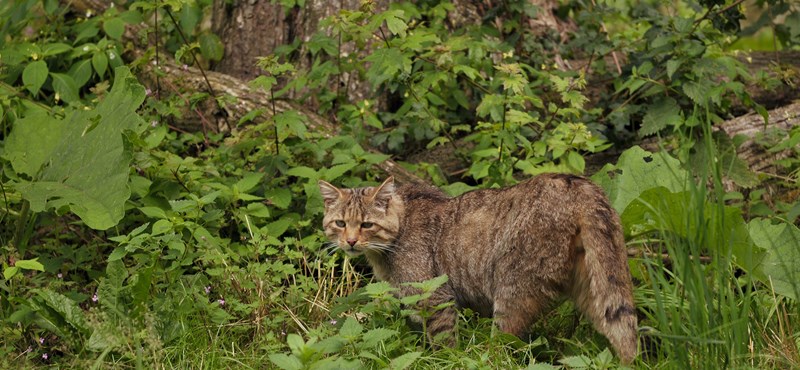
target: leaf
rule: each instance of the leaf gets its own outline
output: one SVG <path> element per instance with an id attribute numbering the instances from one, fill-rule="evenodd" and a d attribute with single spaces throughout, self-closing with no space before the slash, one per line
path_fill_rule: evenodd
<path id="1" fill-rule="evenodd" d="M 682 122 L 681 111 L 674 98 L 667 97 L 658 100 L 652 105 L 643 118 L 642 125 L 639 131 L 640 135 L 645 136 L 654 134 L 670 125 L 675 126 L 679 126 Z"/>
<path id="2" fill-rule="evenodd" d="M 238 181 L 235 185 L 240 192 L 249 192 L 254 188 L 262 181 L 264 177 L 264 173 L 259 173 L 249 173 L 245 174 L 243 178 Z"/>
<path id="3" fill-rule="evenodd" d="M 307 130 L 305 120 L 306 122 L 306 117 L 295 110 L 288 110 L 277 114 L 273 117 L 274 121 L 278 128 L 278 139 L 282 142 L 292 134 L 300 139 L 305 138 L 305 134 Z"/>
<path id="4" fill-rule="evenodd" d="M 339 333 L 341 336 L 352 340 L 358 336 L 362 332 L 363 326 L 355 318 L 351 317 L 347 317 L 347 318 L 341 328 Z"/>
<path id="5" fill-rule="evenodd" d="M 570 368 L 582 369 L 591 367 L 592 363 L 591 359 L 583 354 L 578 356 L 571 356 L 560 359 L 559 362 L 565 365 Z"/>
<path id="6" fill-rule="evenodd" d="M 320 177 L 316 170 L 305 166 L 298 166 L 289 169 L 286 173 L 286 175 L 299 177 L 311 179 L 316 179 Z"/>
<path id="7" fill-rule="evenodd" d="M 14 265 L 15 266 L 21 269 L 41 271 L 44 271 L 44 267 L 39 261 L 38 263 L 38 258 L 35 258 L 31 260 L 17 260 Z"/>
<path id="8" fill-rule="evenodd" d="M 46 62 L 42 60 L 38 60 L 27 65 L 23 71 L 22 76 L 22 81 L 26 88 L 30 91 L 32 95 L 36 95 L 39 91 L 46 80 L 48 76 L 49 70 Z"/>
<path id="9" fill-rule="evenodd" d="M 46 164 L 55 148 L 61 140 L 64 126 L 63 122 L 51 117 L 45 111 L 37 111 L 16 121 L 7 139 L 3 156 L 10 161 L 13 168 L 18 174 L 25 174 L 31 177 L 36 177 L 44 164 Z"/>
<path id="10" fill-rule="evenodd" d="M 46 305 L 60 315 L 67 323 L 80 332 L 84 334 L 88 334 L 89 330 L 83 310 L 78 306 L 76 302 L 64 295 L 45 288 L 36 290 L 38 297 L 42 299 Z"/>
<path id="11" fill-rule="evenodd" d="M 92 67 L 90 59 L 85 59 L 74 64 L 70 69 L 69 74 L 75 82 L 76 86 L 80 88 L 88 82 L 91 77 L 92 73 Z"/>
<path id="12" fill-rule="evenodd" d="M 329 181 L 332 181 L 337 179 L 356 166 L 356 163 L 345 163 L 333 166 L 322 171 L 323 175 L 323 178 Z"/>
<path id="13" fill-rule="evenodd" d="M 251 203 L 247 205 L 246 210 L 247 214 L 255 217 L 266 218 L 270 216 L 270 212 L 268 208 L 264 204 L 260 203 Z"/>
<path id="14" fill-rule="evenodd" d="M 533 363 L 524 369 L 526 370 L 556 370 L 561 369 L 561 367 L 546 363 L 539 362 L 537 363 Z"/>
<path id="15" fill-rule="evenodd" d="M 391 10 L 386 12 L 386 19 L 387 26 L 390 32 L 395 35 L 399 34 L 402 38 L 406 36 L 406 31 L 408 27 L 402 17 L 404 13 L 402 10 Z"/>
<path id="16" fill-rule="evenodd" d="M 106 34 L 111 38 L 116 40 L 120 40 L 125 30 L 125 22 L 121 18 L 115 17 L 106 20 L 103 24 L 103 29 Z"/>
<path id="17" fill-rule="evenodd" d="M 366 77 L 375 87 L 389 80 L 393 80 L 401 73 L 407 74 L 411 72 L 412 63 L 410 58 L 402 53 L 398 48 L 382 48 L 376 50 L 364 59 L 367 62 L 372 63 L 371 67 L 367 70 Z"/>
<path id="18" fill-rule="evenodd" d="M 92 65 L 99 76 L 102 77 L 105 75 L 108 65 L 108 58 L 104 52 L 98 51 L 93 54 L 92 59 Z"/>
<path id="19" fill-rule="evenodd" d="M 270 354 L 269 357 L 270 361 L 276 366 L 284 370 L 299 370 L 304 368 L 303 364 L 298 358 L 284 354 L 280 353 L 278 354 Z"/>
<path id="20" fill-rule="evenodd" d="M 214 61 L 218 61 L 222 59 L 224 55 L 224 46 L 221 41 L 219 37 L 215 34 L 211 33 L 202 33 L 198 39 L 201 53 L 204 58 Z"/>
<path id="21" fill-rule="evenodd" d="M 791 298 L 797 301 L 800 296 L 800 247 L 800 229 L 791 224 L 783 222 L 776 224 L 767 219 L 754 219 L 747 226 L 750 236 L 755 244 L 767 251 L 759 268 L 760 272 L 766 277 L 765 283 L 770 284 L 775 292 L 783 296 Z"/>
<path id="22" fill-rule="evenodd" d="M 50 73 L 50 75 L 53 79 L 53 88 L 60 98 L 62 100 L 67 103 L 79 102 L 80 98 L 78 91 L 78 85 L 71 76 L 61 73 Z"/>
<path id="23" fill-rule="evenodd" d="M 363 335 L 362 340 L 361 348 L 373 348 L 382 342 L 392 337 L 396 336 L 398 332 L 394 330 L 383 328 L 376 328 L 368 331 Z"/>
<path id="24" fill-rule="evenodd" d="M 265 197 L 270 200 L 273 205 L 281 209 L 287 209 L 291 202 L 292 198 L 292 194 L 290 190 L 285 188 L 273 188 L 275 189 L 270 189 L 265 192 Z"/>
<path id="25" fill-rule="evenodd" d="M 30 203 L 32 211 L 41 212 L 47 209 L 67 207 L 93 229 L 104 230 L 114 226 L 121 220 L 125 212 L 125 203 L 130 196 L 128 182 L 131 152 L 123 143 L 123 132 L 127 130 L 142 131 L 146 125 L 136 111 L 145 98 L 144 89 L 134 78 L 126 67 L 121 67 L 116 70 L 115 84 L 111 91 L 94 110 L 76 110 L 71 112 L 61 121 L 51 120 L 55 130 L 64 125 L 62 135 L 56 144 L 38 137 L 25 137 L 27 143 L 16 143 L 17 147 L 27 144 L 31 147 L 42 145 L 53 146 L 43 149 L 51 153 L 38 159 L 46 158 L 43 162 L 26 164 L 28 169 L 44 166 L 39 178 L 31 182 L 24 182 L 17 185 L 17 189 Z M 83 132 L 93 121 L 97 120 L 97 126 L 89 132 Z M 50 135 L 45 131 L 41 132 L 42 136 Z"/>
<path id="26" fill-rule="evenodd" d="M 15 276 L 20 270 L 19 267 L 14 266 L 10 266 L 6 268 L 5 268 L 3 273 L 5 281 L 6 280 L 8 280 Z"/>
<path id="27" fill-rule="evenodd" d="M 393 370 L 402 370 L 407 368 L 413 364 L 422 354 L 421 352 L 414 351 L 416 352 L 409 352 L 392 359 L 388 367 Z"/>
<path id="28" fill-rule="evenodd" d="M 590 178 L 604 188 L 613 206 L 619 213 L 623 212 L 630 202 L 638 198 L 641 193 L 652 188 L 662 186 L 672 192 L 680 192 L 684 190 L 684 185 L 689 176 L 687 172 L 682 169 L 678 160 L 663 152 L 651 153 L 635 145 L 621 154 L 616 165 L 607 165 Z"/>
<path id="29" fill-rule="evenodd" d="M 151 235 L 154 235 L 152 236 L 163 234 L 171 230 L 173 226 L 172 222 L 166 219 L 161 219 L 153 223 Z"/>
<path id="30" fill-rule="evenodd" d="M 695 104 L 700 105 L 705 105 L 708 101 L 710 86 L 706 84 L 691 81 L 684 84 L 682 88 L 684 92 Z"/>

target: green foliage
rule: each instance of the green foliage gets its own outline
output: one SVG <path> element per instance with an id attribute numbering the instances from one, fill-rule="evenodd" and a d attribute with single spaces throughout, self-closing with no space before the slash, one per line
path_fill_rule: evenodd
<path id="1" fill-rule="evenodd" d="M 128 179 L 131 154 L 123 144 L 126 135 L 135 135 L 143 131 L 143 121 L 135 112 L 144 99 L 145 92 L 124 66 L 116 70 L 115 84 L 109 94 L 93 110 L 69 109 L 63 119 L 51 116 L 45 112 L 33 112 L 17 121 L 7 140 L 3 155 L 11 164 L 17 174 L 30 176 L 30 181 L 21 180 L 12 184 L 31 205 L 31 210 L 37 212 L 52 209 L 68 208 L 82 219 L 90 228 L 103 230 L 114 226 L 124 217 L 124 202 L 129 198 Z"/>
<path id="2" fill-rule="evenodd" d="M 776 0 L 757 4 L 788 20 L 778 25 L 765 16 L 741 30 L 742 10 L 732 1 L 681 2 L 676 5 L 617 2 L 564 2 L 558 16 L 573 19 L 577 28 L 566 43 L 559 35 L 532 35 L 528 22 L 538 11 L 527 1 L 505 1 L 474 23 L 455 25 L 448 15 L 460 11 L 447 1 L 396 2 L 378 13 L 370 2 L 325 18 L 307 42 L 284 45 L 256 62 L 265 72 L 249 84 L 269 95 L 269 104 L 247 114 L 226 134 L 180 132 L 168 126 L 183 110 L 212 98 L 219 104 L 235 103 L 228 97 L 192 92 L 189 100 L 165 91 L 149 95 L 136 79 L 137 66 L 151 61 L 153 48 L 126 66 L 128 24 L 158 24 L 161 56 L 206 67 L 226 55 L 221 39 L 203 26 L 213 1 L 137 1 L 97 14 L 73 15 L 69 4 L 48 0 L 26 0 L 0 3 L 0 131 L 2 278 L 0 282 L 0 367 L 63 367 L 215 368 L 271 366 L 284 369 L 319 368 L 612 368 L 617 365 L 604 339 L 569 306 L 561 306 L 536 326 L 538 337 L 526 341 L 498 332 L 489 320 L 461 310 L 455 348 L 432 349 L 422 329 L 408 324 L 448 306 L 429 307 L 425 302 L 448 277 L 403 286 L 418 293 L 399 299 L 390 283 L 371 282 L 362 263 L 337 254 L 318 227 L 324 206 L 316 182 L 321 179 L 350 187 L 376 184 L 376 166 L 392 155 L 397 158 L 443 146 L 467 165 L 462 173 L 450 174 L 429 163 L 403 164 L 455 195 L 475 188 L 502 186 L 545 171 L 586 173 L 585 155 L 601 152 L 634 136 L 657 136 L 661 152 L 631 147 L 591 177 L 605 189 L 622 219 L 629 249 L 639 255 L 631 260 L 644 354 L 633 366 L 650 368 L 797 367 L 798 234 L 795 224 L 800 205 L 790 199 L 774 203 L 762 183 L 777 181 L 750 171 L 736 153 L 743 140 L 712 130 L 737 101 L 765 113 L 746 93 L 745 84 L 775 84 L 770 77 L 752 76 L 729 51 L 735 39 L 770 27 L 783 47 L 797 45 L 796 9 Z M 799 150 L 800 130 L 779 131 L 767 126 L 754 140 L 770 151 Z M 322 132 L 303 111 L 274 108 L 274 103 L 291 96 L 299 105 L 308 102 L 340 125 L 337 133 Z M 775 163 L 791 173 L 779 183 L 796 188 L 797 155 Z M 369 84 L 373 93 L 356 102 L 349 99 L 351 78 Z M 588 59 L 583 68 L 571 69 L 556 61 Z M 723 180 L 740 185 L 741 193 L 724 193 Z M 600 79 L 611 86 L 596 94 L 589 88 Z M 280 1 L 287 13 L 305 1 Z M 150 28 L 135 37 L 155 37 Z"/>

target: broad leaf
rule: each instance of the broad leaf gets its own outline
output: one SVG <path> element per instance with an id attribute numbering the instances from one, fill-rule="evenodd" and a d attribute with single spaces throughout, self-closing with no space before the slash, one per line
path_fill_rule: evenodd
<path id="1" fill-rule="evenodd" d="M 591 178 L 605 189 L 613 206 L 618 212 L 622 213 L 631 201 L 639 197 L 642 192 L 652 188 L 662 186 L 672 192 L 679 192 L 684 190 L 684 184 L 689 175 L 680 166 L 680 162 L 676 159 L 663 152 L 653 153 L 646 151 L 638 146 L 634 146 L 622 153 L 616 165 L 606 165 Z"/>
<path id="2" fill-rule="evenodd" d="M 41 136 L 31 136 L 32 132 L 9 137 L 9 143 L 12 139 L 28 141 L 12 143 L 17 149 L 25 146 L 35 148 L 42 146 L 43 150 L 37 152 L 35 158 L 30 157 L 20 165 L 28 174 L 44 166 L 40 176 L 33 181 L 18 184 L 17 188 L 35 212 L 66 207 L 77 215 L 91 228 L 102 230 L 115 226 L 124 216 L 124 203 L 129 197 L 128 179 L 131 154 L 124 144 L 123 132 L 127 130 L 141 131 L 144 127 L 143 121 L 135 111 L 145 98 L 144 89 L 124 66 L 116 70 L 116 77 L 113 89 L 94 110 L 73 110 L 62 120 L 50 119 L 47 123 L 36 126 Z M 55 144 L 50 130 L 64 130 Z M 6 155 L 18 159 L 22 156 L 18 153 L 14 154 L 7 151 Z"/>
<path id="3" fill-rule="evenodd" d="M 650 107 L 643 119 L 642 125 L 639 131 L 640 135 L 645 136 L 654 134 L 670 125 L 675 126 L 679 126 L 683 121 L 681 114 L 680 108 L 672 97 L 667 97 L 659 100 Z"/>
<path id="4" fill-rule="evenodd" d="M 35 61 L 27 65 L 23 71 L 22 76 L 22 80 L 25 86 L 33 95 L 37 94 L 48 77 L 49 70 L 45 61 L 39 60 L 40 61 Z"/>
<path id="5" fill-rule="evenodd" d="M 800 229 L 791 224 L 785 223 L 773 224 L 767 219 L 755 219 L 748 224 L 749 233 L 755 244 L 767 251 L 759 270 L 768 278 L 767 283 L 771 284 L 775 293 L 797 300 L 800 295 L 800 246 Z"/>

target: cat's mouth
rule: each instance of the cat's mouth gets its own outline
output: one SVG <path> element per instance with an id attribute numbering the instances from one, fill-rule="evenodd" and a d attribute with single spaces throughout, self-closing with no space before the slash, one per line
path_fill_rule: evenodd
<path id="1" fill-rule="evenodd" d="M 360 255 L 363 254 L 363 250 L 360 249 L 362 248 L 356 248 L 356 246 L 351 246 L 348 244 L 340 244 L 339 248 L 345 252 L 348 256 L 355 257 Z"/>

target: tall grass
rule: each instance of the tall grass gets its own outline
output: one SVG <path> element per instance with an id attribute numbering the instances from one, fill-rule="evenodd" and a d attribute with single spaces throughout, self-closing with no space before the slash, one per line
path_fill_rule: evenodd
<path id="1" fill-rule="evenodd" d="M 707 152 L 695 158 L 705 158 L 705 163 L 699 163 L 691 177 L 685 179 L 687 195 L 683 204 L 670 203 L 669 198 L 648 206 L 663 227 L 651 249 L 642 260 L 646 268 L 648 281 L 640 288 L 639 305 L 655 328 L 644 331 L 642 366 L 691 369 L 754 368 L 767 368 L 797 365 L 796 353 L 775 354 L 774 342 L 783 343 L 791 342 L 791 330 L 777 334 L 774 330 L 775 322 L 785 327 L 792 317 L 796 317 L 796 304 L 779 301 L 767 287 L 758 283 L 751 273 L 744 271 L 734 263 L 733 250 L 738 236 L 734 231 L 737 222 L 742 225 L 742 220 L 731 217 L 731 213 L 725 211 L 722 163 L 707 121 L 703 128 L 702 145 Z M 751 256 L 754 246 L 749 245 Z"/>

